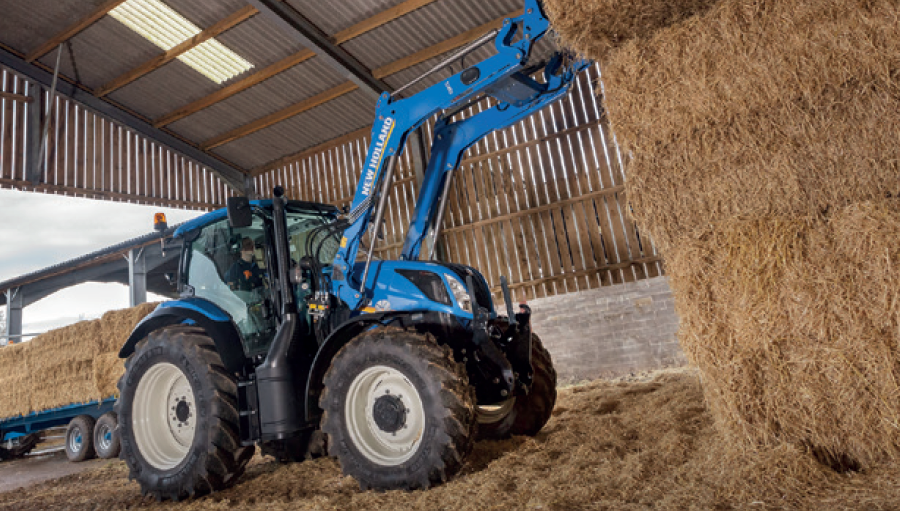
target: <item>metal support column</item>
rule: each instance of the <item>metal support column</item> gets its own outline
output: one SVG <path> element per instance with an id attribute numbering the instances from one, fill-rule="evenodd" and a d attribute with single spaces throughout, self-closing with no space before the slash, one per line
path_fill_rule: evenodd
<path id="1" fill-rule="evenodd" d="M 5 343 L 9 343 L 9 339 L 20 339 L 22 332 L 24 294 L 21 288 L 7 290 L 6 295 L 7 311 L 6 316 Z"/>
<path id="2" fill-rule="evenodd" d="M 41 156 L 42 138 L 42 127 L 44 120 L 42 87 L 38 84 L 29 81 L 29 88 L 28 95 L 32 100 L 27 107 L 27 125 L 26 142 L 27 162 L 25 179 L 30 182 L 32 186 L 37 186 L 41 181 L 43 165 Z"/>
<path id="3" fill-rule="evenodd" d="M 138 250 L 130 249 L 126 258 L 128 262 L 129 280 L 129 302 L 131 307 L 147 302 L 147 270 L 146 259 L 143 248 Z"/>
<path id="4" fill-rule="evenodd" d="M 257 200 L 257 192 L 255 188 L 255 181 L 251 175 L 247 175 L 244 179 L 244 195 L 250 200 Z"/>

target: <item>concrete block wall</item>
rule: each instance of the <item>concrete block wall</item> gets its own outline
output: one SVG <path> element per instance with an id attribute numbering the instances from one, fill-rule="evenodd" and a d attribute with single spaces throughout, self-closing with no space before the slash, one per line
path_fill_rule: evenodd
<path id="1" fill-rule="evenodd" d="M 678 318 L 674 308 L 674 299 L 666 277 L 655 278 L 533 300 L 529 303 L 533 312 L 532 320 L 534 332 L 538 334 L 553 358 L 560 384 L 605 377 L 614 377 L 640 371 L 686 365 L 687 361 L 677 341 Z"/>

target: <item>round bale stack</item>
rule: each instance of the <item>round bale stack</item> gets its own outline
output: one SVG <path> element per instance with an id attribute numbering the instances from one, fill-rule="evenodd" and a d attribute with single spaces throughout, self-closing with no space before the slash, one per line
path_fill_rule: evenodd
<path id="1" fill-rule="evenodd" d="M 836 468 L 861 468 L 900 457 L 900 201 L 900 16 L 896 0 L 731 0 L 705 1 L 545 0 L 551 20 L 564 42 L 601 63 L 610 118 L 627 160 L 627 193 L 637 222 L 654 236 L 664 254 L 681 321 L 680 340 L 688 356 L 701 370 L 708 403 L 724 433 L 738 445 L 748 447 L 789 443 L 806 449 Z"/>

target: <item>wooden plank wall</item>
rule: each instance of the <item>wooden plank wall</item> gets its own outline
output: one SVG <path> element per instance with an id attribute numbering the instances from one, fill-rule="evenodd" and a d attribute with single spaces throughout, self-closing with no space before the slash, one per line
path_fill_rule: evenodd
<path id="1" fill-rule="evenodd" d="M 662 262 L 651 240 L 640 233 L 628 215 L 622 163 L 614 136 L 595 91 L 601 75 L 598 66 L 583 74 L 568 97 L 512 127 L 492 134 L 468 150 L 454 179 L 445 215 L 441 240 L 448 260 L 480 268 L 499 299 L 499 277 L 506 275 L 517 299 L 533 299 L 658 276 L 663 273 Z M 277 184 L 284 186 L 290 198 L 350 206 L 369 143 L 368 132 L 339 139 L 314 153 L 301 155 L 295 161 L 262 171 L 255 178 L 258 191 L 270 190 Z M 376 242 L 376 255 L 384 259 L 397 258 L 415 203 L 417 185 L 408 152 L 403 152 L 385 217 L 384 239 Z M 482 102 L 475 109 L 490 107 Z M 473 109 L 460 115 L 473 115 Z"/>
<path id="2" fill-rule="evenodd" d="M 0 187 L 55 194 L 186 209 L 207 210 L 224 206 L 227 197 L 236 193 L 208 169 L 122 126 L 96 114 L 77 103 L 57 96 L 50 107 L 50 124 L 43 168 L 39 185 L 33 186 L 26 178 L 27 159 L 26 138 L 29 109 L 39 107 L 34 103 L 25 103 L 0 94 Z M 0 68 L 0 91 L 20 95 L 27 95 L 33 85 L 15 74 Z M 45 90 L 40 105 L 46 111 L 50 98 Z"/>

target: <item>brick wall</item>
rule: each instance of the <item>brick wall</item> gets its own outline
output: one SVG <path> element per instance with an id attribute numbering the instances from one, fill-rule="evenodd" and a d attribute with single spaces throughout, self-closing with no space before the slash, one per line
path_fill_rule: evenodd
<path id="1" fill-rule="evenodd" d="M 552 356 L 561 384 L 601 377 L 613 377 L 638 371 L 683 365 L 687 363 L 676 337 L 678 318 L 675 312 L 673 296 L 665 276 L 651 279 L 533 300 L 529 304 L 533 311 L 533 327 Z"/>

